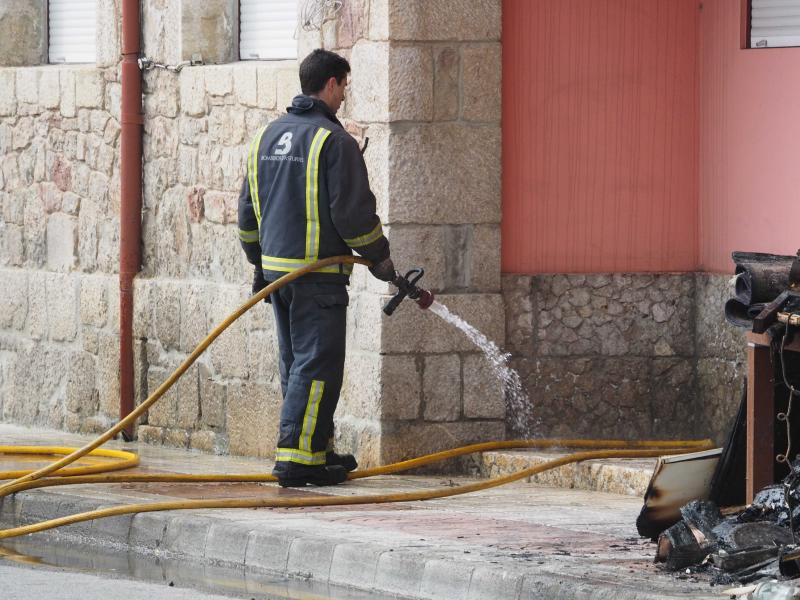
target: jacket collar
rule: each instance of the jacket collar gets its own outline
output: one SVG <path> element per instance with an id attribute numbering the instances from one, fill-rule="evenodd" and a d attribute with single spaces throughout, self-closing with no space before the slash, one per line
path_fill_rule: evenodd
<path id="1" fill-rule="evenodd" d="M 301 94 L 294 97 L 291 106 L 287 107 L 287 112 L 291 114 L 301 114 L 313 112 L 318 112 L 334 123 L 342 127 L 341 123 L 325 102 L 317 98 Z"/>

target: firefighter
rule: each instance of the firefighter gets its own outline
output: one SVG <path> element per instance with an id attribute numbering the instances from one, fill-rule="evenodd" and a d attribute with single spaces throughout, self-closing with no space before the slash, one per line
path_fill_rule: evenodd
<path id="1" fill-rule="evenodd" d="M 240 194 L 238 210 L 239 237 L 249 262 L 254 265 L 253 294 L 290 271 L 324 258 L 356 252 L 373 263 L 370 270 L 376 278 L 389 282 L 395 275 L 389 245 L 376 212 L 376 200 L 370 189 L 366 166 L 356 140 L 346 132 L 336 115 L 344 99 L 350 68 L 348 60 L 332 52 L 317 49 L 302 61 L 299 71 L 302 94 L 295 97 L 286 114 L 259 130 L 251 142 L 247 159 L 247 174 Z M 266 300 L 272 304 L 278 337 L 283 398 L 274 471 L 281 487 L 340 484 L 357 465 L 354 456 L 332 452 L 333 418 L 342 385 L 345 354 L 347 291 L 352 265 L 333 265 L 313 272 L 273 292 Z"/>

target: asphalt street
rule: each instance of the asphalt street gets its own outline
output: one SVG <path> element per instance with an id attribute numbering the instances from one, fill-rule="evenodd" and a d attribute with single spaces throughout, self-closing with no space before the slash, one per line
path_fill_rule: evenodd
<path id="1" fill-rule="evenodd" d="M 16 599 L 25 600 L 81 600 L 126 598 L 157 600 L 208 599 L 283 600 L 301 598 L 305 600 L 388 600 L 389 596 L 379 593 L 356 590 L 300 578 L 290 578 L 268 573 L 245 572 L 241 569 L 161 557 L 145 556 L 116 548 L 84 546 L 61 540 L 46 540 L 35 537 L 0 544 L 0 600 Z"/>
<path id="2" fill-rule="evenodd" d="M 150 600 L 222 600 L 228 598 L 242 598 L 246 596 L 238 595 L 211 595 L 192 589 L 111 577 L 107 574 L 96 575 L 21 564 L 0 564 L 0 586 L 3 600 L 96 600 L 133 599 L 146 598 Z"/>

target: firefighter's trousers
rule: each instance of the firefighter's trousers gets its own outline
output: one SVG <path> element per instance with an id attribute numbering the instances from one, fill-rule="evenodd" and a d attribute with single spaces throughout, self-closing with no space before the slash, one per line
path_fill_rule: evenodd
<path id="1" fill-rule="evenodd" d="M 270 295 L 276 324 L 280 354 L 280 372 L 283 395 L 275 470 L 276 475 L 285 476 L 302 466 L 324 465 L 329 438 L 333 437 L 333 416 L 338 402 L 343 376 L 346 340 L 346 315 L 348 296 L 345 284 L 312 282 L 306 283 L 292 282 Z"/>

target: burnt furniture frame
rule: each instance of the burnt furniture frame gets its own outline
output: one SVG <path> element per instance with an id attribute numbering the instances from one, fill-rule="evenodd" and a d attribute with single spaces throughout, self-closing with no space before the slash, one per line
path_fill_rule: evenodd
<path id="1" fill-rule="evenodd" d="M 776 465 L 774 446 L 776 417 L 774 368 L 771 361 L 770 338 L 766 333 L 747 332 L 748 375 L 747 408 L 746 502 L 751 503 L 755 494 L 765 486 L 774 483 Z M 800 338 L 796 338 L 786 345 L 785 352 L 800 352 Z"/>

